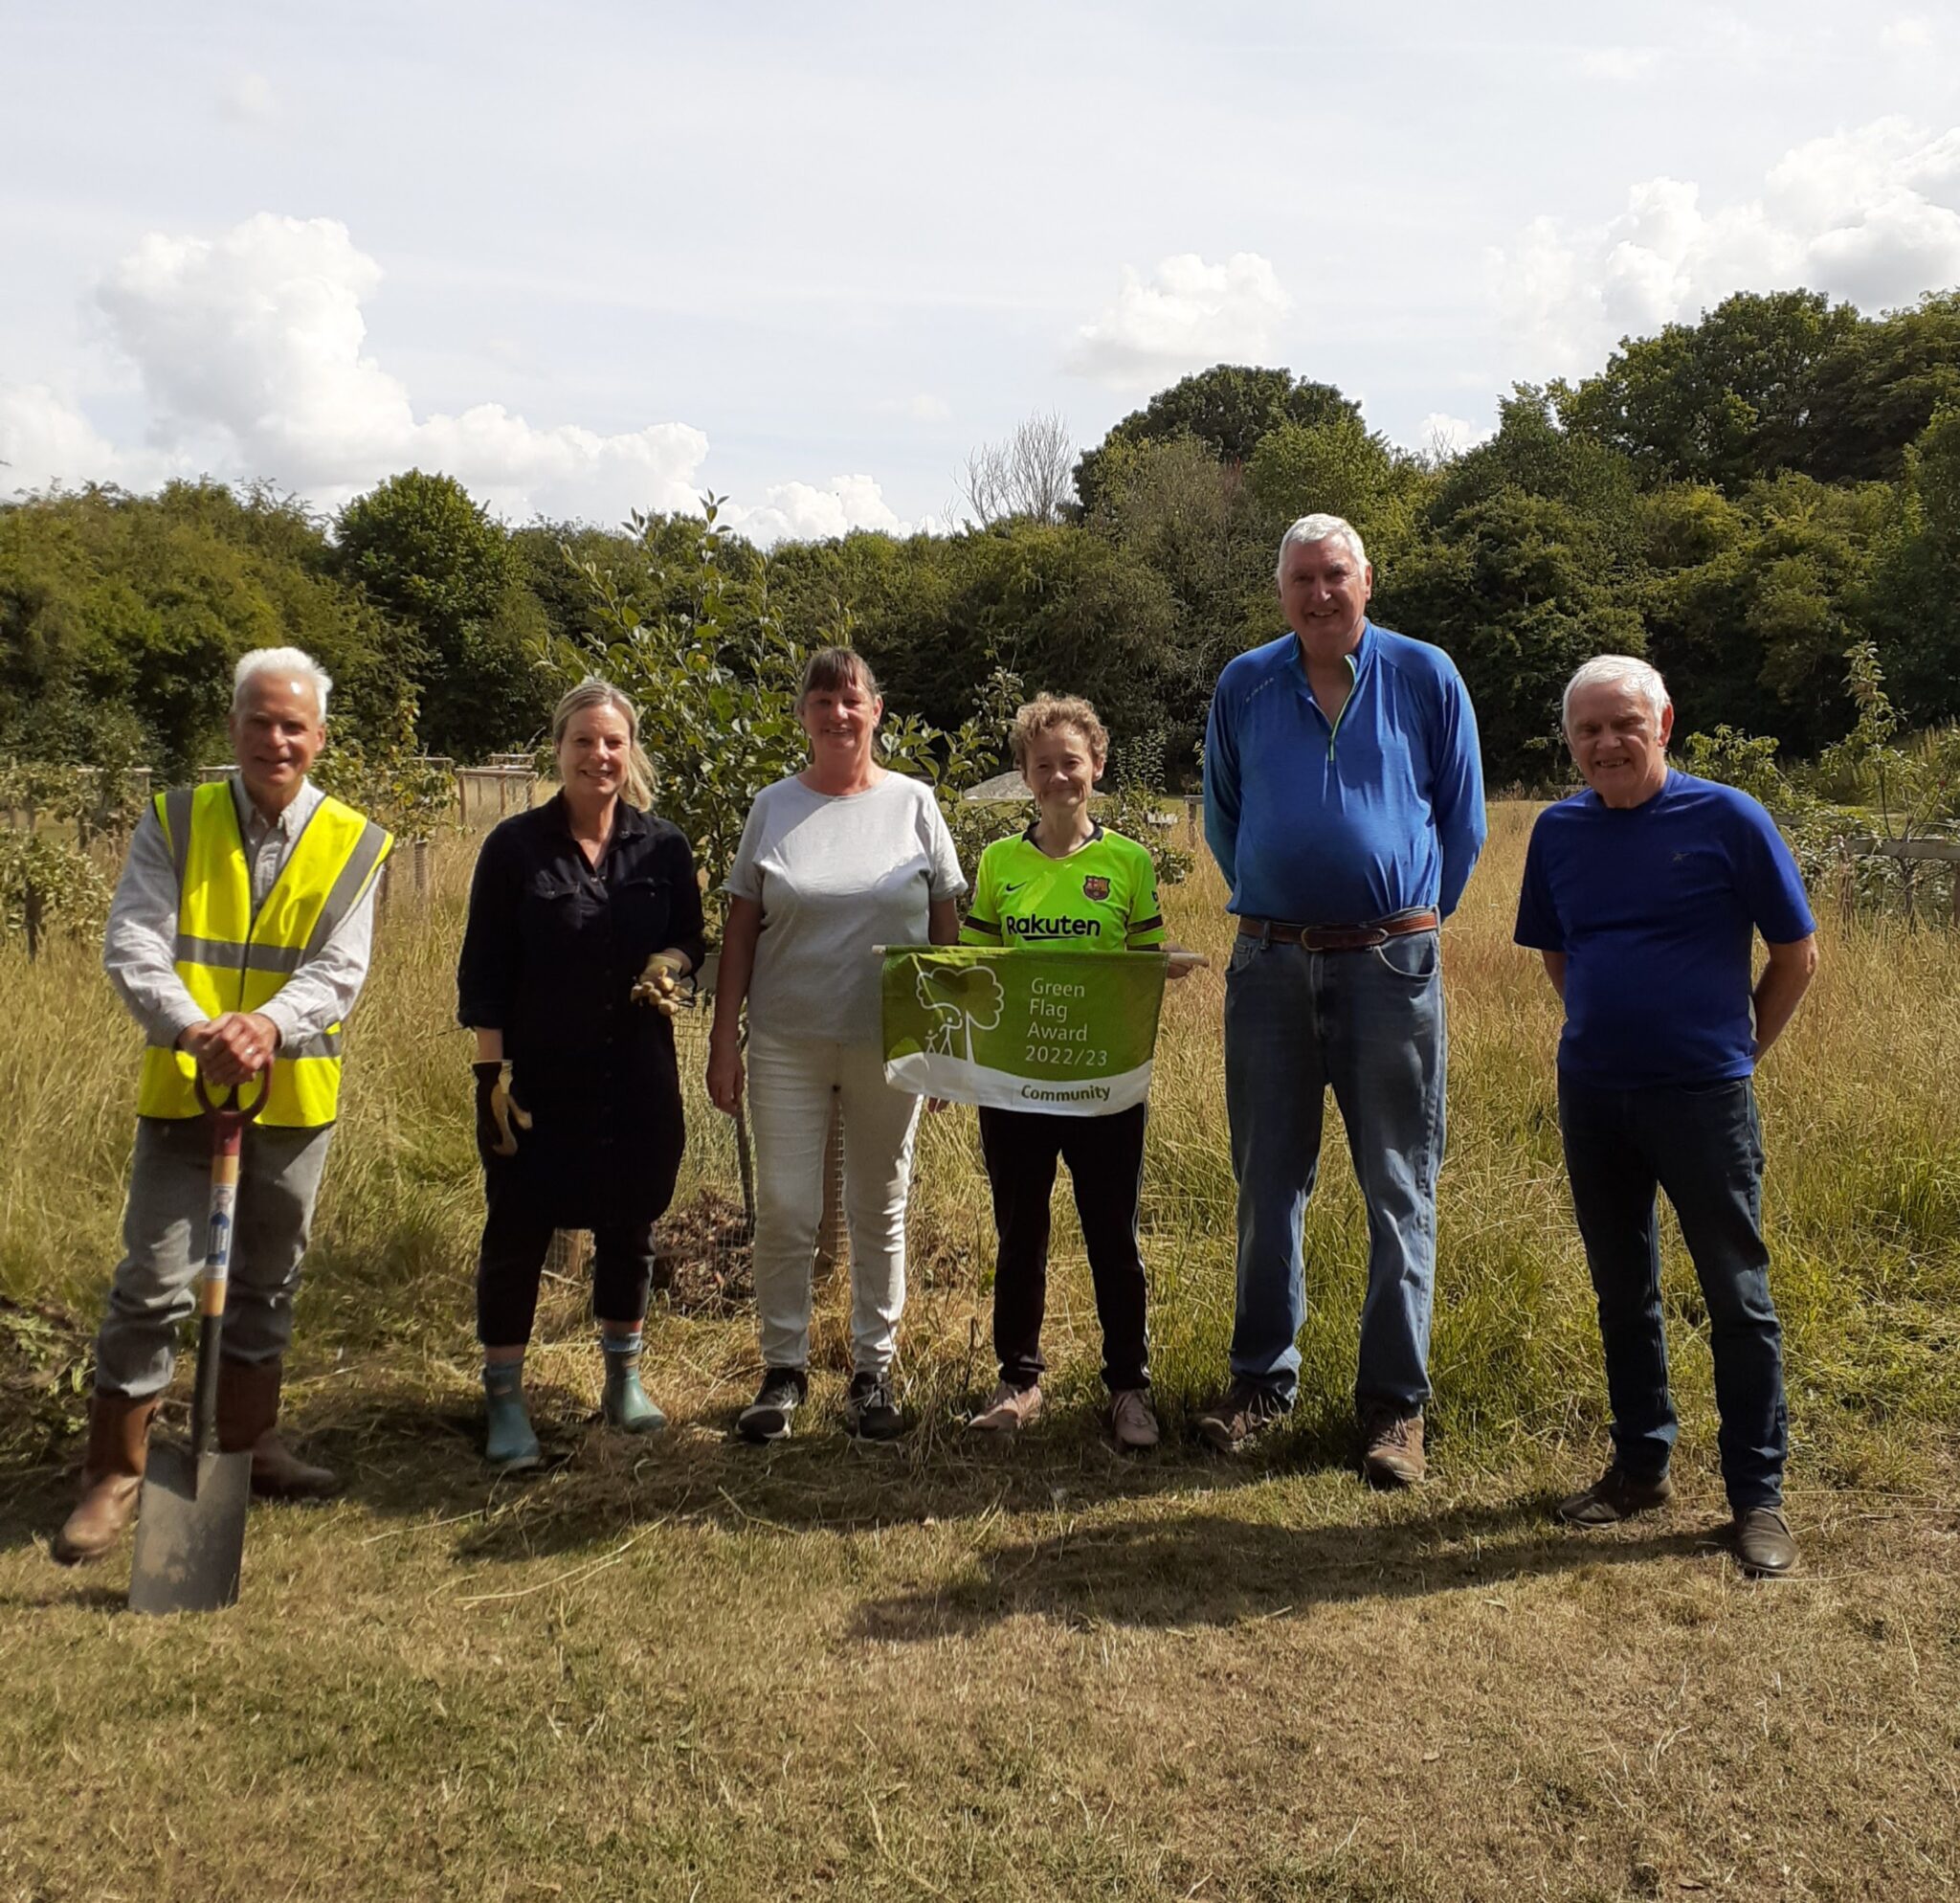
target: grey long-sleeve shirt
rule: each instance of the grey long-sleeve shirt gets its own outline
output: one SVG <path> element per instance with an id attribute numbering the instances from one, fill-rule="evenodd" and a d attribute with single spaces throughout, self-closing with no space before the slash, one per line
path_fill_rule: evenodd
<path id="1" fill-rule="evenodd" d="M 174 970 L 179 884 L 166 835 L 152 804 L 138 822 L 112 903 L 104 938 L 103 967 L 125 1006 L 153 1043 L 168 1046 L 206 1016 Z M 364 984 L 371 954 L 375 880 L 317 953 L 305 958 L 260 1012 L 278 1029 L 281 1048 L 291 1049 L 345 1017 Z M 235 772 L 230 782 L 246 851 L 255 918 L 301 831 L 324 796 L 308 779 L 274 820 L 261 816 Z"/>

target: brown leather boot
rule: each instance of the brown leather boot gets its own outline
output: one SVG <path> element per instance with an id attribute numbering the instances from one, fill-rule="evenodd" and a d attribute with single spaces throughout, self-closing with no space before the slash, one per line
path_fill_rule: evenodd
<path id="1" fill-rule="evenodd" d="M 251 1491 L 259 1498 L 323 1498 L 338 1492 L 341 1484 L 333 1470 L 303 1462 L 285 1445 L 276 1430 L 282 1380 L 282 1357 L 251 1363 L 221 1358 L 216 1409 L 216 1427 L 219 1451 L 252 1451 Z"/>
<path id="2" fill-rule="evenodd" d="M 92 1397 L 89 1439 L 79 1501 L 51 1544 L 54 1559 L 68 1566 L 102 1558 L 134 1516 L 146 1459 L 148 1428 L 161 1396 L 133 1397 L 99 1388 Z"/>

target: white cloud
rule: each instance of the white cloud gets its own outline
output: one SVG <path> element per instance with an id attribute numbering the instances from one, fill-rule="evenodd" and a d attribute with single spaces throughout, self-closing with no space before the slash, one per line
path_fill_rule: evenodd
<path id="1" fill-rule="evenodd" d="M 263 75 L 256 72 L 243 72 L 231 77 L 220 89 L 218 102 L 222 116 L 240 123 L 267 123 L 274 118 L 277 110 L 277 101 L 270 82 Z"/>
<path id="2" fill-rule="evenodd" d="M 98 431 L 72 397 L 44 383 L 0 383 L 0 494 L 58 484 L 75 487 L 89 481 L 117 483 L 132 489 L 151 486 L 181 471 L 167 458 L 152 452 L 122 453 Z"/>
<path id="3" fill-rule="evenodd" d="M 1768 172 L 1760 196 L 1708 209 L 1695 184 L 1662 177 L 1631 188 L 1623 213 L 1602 226 L 1573 229 L 1541 216 L 1490 257 L 1494 291 L 1511 329 L 1529 349 L 1534 374 L 1593 369 L 1617 339 L 1690 319 L 1735 291 L 1806 286 L 1873 309 L 1908 302 L 1924 291 L 1960 282 L 1960 127 L 1937 136 L 1896 117 L 1795 146 Z"/>
<path id="4" fill-rule="evenodd" d="M 43 387 L 12 387 L 0 395 L 0 454 L 13 463 L 10 485 L 95 479 L 139 484 L 176 470 L 275 480 L 330 506 L 412 465 L 450 472 L 496 510 L 517 520 L 538 513 L 617 521 L 631 508 L 695 509 L 708 438 L 687 423 L 664 422 L 608 436 L 572 424 L 538 427 L 495 402 L 418 418 L 405 386 L 367 352 L 363 304 L 382 274 L 338 221 L 256 215 L 214 239 L 148 235 L 104 278 L 96 294 L 112 338 L 133 365 L 152 411 L 147 452 L 128 453 L 104 440 L 75 403 Z"/>
<path id="5" fill-rule="evenodd" d="M 1489 439 L 1495 433 L 1492 427 L 1479 424 L 1442 412 L 1433 412 L 1422 418 L 1414 431 L 1410 447 L 1419 454 L 1445 457 L 1459 455 Z"/>
<path id="6" fill-rule="evenodd" d="M 1292 303 L 1267 257 L 1239 252 L 1221 264 L 1210 264 L 1193 253 L 1163 258 L 1148 283 L 1125 265 L 1117 298 L 1094 323 L 1081 326 L 1065 362 L 1068 370 L 1120 388 L 1142 387 L 1221 361 L 1258 361 L 1268 353 L 1276 329 Z"/>
<path id="7" fill-rule="evenodd" d="M 764 504 L 756 507 L 729 506 L 726 519 L 747 538 L 766 544 L 783 540 L 808 541 L 838 537 L 854 529 L 882 530 L 902 537 L 935 525 L 928 522 L 916 525 L 902 521 L 884 500 L 879 483 L 866 474 L 835 476 L 823 489 L 796 480 L 768 487 Z"/>
<path id="8" fill-rule="evenodd" d="M 1932 22 L 1923 15 L 1906 15 L 1894 20 L 1881 31 L 1880 44 L 1889 50 L 1910 52 L 1928 50 L 1934 45 L 1936 36 Z"/>
<path id="9" fill-rule="evenodd" d="M 1611 46 L 1585 50 L 1579 55 L 1578 67 L 1582 75 L 1591 78 L 1617 80 L 1634 80 L 1644 77 L 1658 65 L 1661 56 L 1659 48 Z"/>
<path id="10" fill-rule="evenodd" d="M 907 397 L 887 397 L 879 399 L 874 407 L 879 414 L 902 416 L 913 422 L 924 425 L 933 425 L 949 420 L 952 413 L 950 406 L 944 398 L 934 393 L 922 392 Z"/>

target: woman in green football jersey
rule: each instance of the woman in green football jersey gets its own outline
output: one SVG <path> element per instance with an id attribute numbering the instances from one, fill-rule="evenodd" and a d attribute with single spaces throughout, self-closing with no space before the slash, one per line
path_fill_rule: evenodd
<path id="1" fill-rule="evenodd" d="M 1058 1159 L 1067 1162 L 1091 1269 L 1103 1338 L 1102 1376 L 1110 1395 L 1107 1422 L 1116 1444 L 1128 1451 L 1149 1448 L 1159 1441 L 1147 1366 L 1147 1283 L 1137 1234 L 1147 1105 L 1100 1115 L 980 1108 L 980 1131 L 998 1233 L 992 1329 L 1000 1383 L 969 1425 L 978 1433 L 1008 1434 L 1036 1421 L 1042 1412 L 1040 1330 L 1044 1314 L 1051 1199 Z M 962 943 L 1019 949 L 1064 943 L 1079 951 L 1163 950 L 1166 942 L 1151 856 L 1139 842 L 1105 831 L 1090 814 L 1091 795 L 1107 758 L 1108 733 L 1087 700 L 1043 695 L 1018 709 L 1011 735 L 1013 757 L 1036 803 L 1037 819 L 1021 834 L 993 842 L 982 854 Z"/>

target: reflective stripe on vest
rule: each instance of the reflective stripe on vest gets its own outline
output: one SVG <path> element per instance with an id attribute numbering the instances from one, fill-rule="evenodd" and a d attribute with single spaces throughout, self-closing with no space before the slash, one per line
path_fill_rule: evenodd
<path id="1" fill-rule="evenodd" d="M 316 954 L 368 892 L 393 843 L 389 833 L 332 796 L 323 797 L 301 831 L 256 917 L 253 911 L 250 872 L 230 779 L 157 795 L 155 806 L 178 878 L 178 915 L 174 955 L 176 972 L 206 1017 L 264 1008 L 306 957 Z M 337 1023 L 291 1047 L 282 1044 L 273 1066 L 270 1095 L 259 1121 L 278 1127 L 316 1128 L 335 1121 L 341 1076 L 342 1026 Z M 195 1117 L 194 1065 L 186 1053 L 154 1044 L 145 1051 L 139 1090 L 138 1114 L 167 1118 Z"/>

